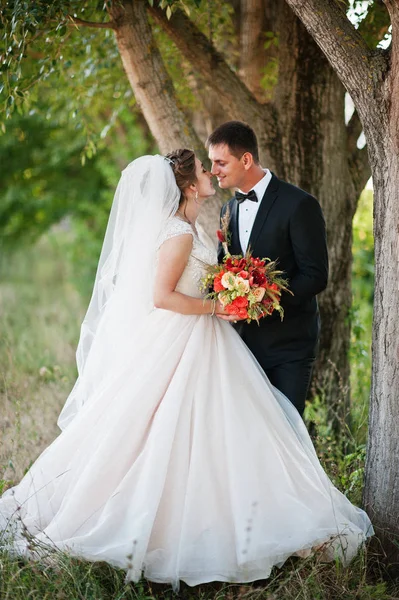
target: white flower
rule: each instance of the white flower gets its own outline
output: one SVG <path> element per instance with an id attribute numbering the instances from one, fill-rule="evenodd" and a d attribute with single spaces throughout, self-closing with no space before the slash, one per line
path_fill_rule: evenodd
<path id="1" fill-rule="evenodd" d="M 218 298 L 220 302 L 221 302 L 223 306 L 225 306 L 230 303 L 230 297 L 229 299 L 228 295 L 223 295 L 225 294 L 221 292 L 218 294 Z"/>
<path id="2" fill-rule="evenodd" d="M 261 302 L 265 294 L 265 288 L 260 287 L 252 290 L 252 293 L 254 297 L 256 302 Z"/>
<path id="3" fill-rule="evenodd" d="M 236 279 L 236 277 L 231 272 L 227 272 L 222 276 L 221 280 L 221 284 L 227 289 L 231 290 L 235 289 Z"/>
<path id="4" fill-rule="evenodd" d="M 241 277 L 237 276 L 235 280 L 235 289 L 241 293 L 248 293 L 250 288 L 249 281 L 244 279 Z"/>

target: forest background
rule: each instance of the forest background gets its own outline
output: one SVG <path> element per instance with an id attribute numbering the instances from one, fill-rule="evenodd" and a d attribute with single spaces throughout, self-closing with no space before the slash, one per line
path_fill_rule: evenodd
<path id="1" fill-rule="evenodd" d="M 213 128 L 228 118 L 247 120 L 258 130 L 264 166 L 270 166 L 277 174 L 317 194 L 327 218 L 333 278 L 320 300 L 325 328 L 320 359 L 305 417 L 314 438 L 319 456 L 334 481 L 356 504 L 361 504 L 366 445 L 371 366 L 371 336 L 373 301 L 373 196 L 370 183 L 364 190 L 370 174 L 361 122 L 345 90 L 315 43 L 285 3 L 269 1 L 206 2 L 132 2 L 136 25 L 144 20 L 153 38 L 141 57 L 139 43 L 135 48 L 136 62 L 153 57 L 144 68 L 150 76 L 159 58 L 153 48 L 158 48 L 165 74 L 159 64 L 156 73 L 163 76 L 164 95 L 154 94 L 162 106 L 146 107 L 148 100 L 135 93 L 135 74 L 121 57 L 121 37 L 105 25 L 108 15 L 118 20 L 119 3 L 8 2 L 1 14 L 7 47 L 2 60 L 3 123 L 0 141 L 1 327 L 1 427 L 0 466 L 4 486 L 19 479 L 40 451 L 57 435 L 56 417 L 76 377 L 74 354 L 81 323 L 88 300 L 113 194 L 121 169 L 138 156 L 188 144 L 204 156 L 203 141 Z M 271 582 L 264 592 L 279 598 L 310 597 L 393 597 L 394 583 L 380 565 L 376 571 L 372 556 L 363 556 L 345 575 L 336 564 L 328 569 L 314 561 L 288 567 Z M 9 598 L 24 597 L 24 580 L 37 587 L 37 597 L 72 597 L 71 590 L 78 597 L 143 597 L 153 593 L 151 587 L 125 588 L 120 575 L 65 561 L 64 576 L 4 559 L 3 584 Z M 390 44 L 390 19 L 382 2 L 339 2 L 373 48 Z M 208 597 L 248 597 L 259 592 L 249 587 L 204 591 Z M 162 132 L 155 122 L 170 100 L 172 94 L 185 120 L 179 123 L 176 110 L 171 108 Z M 222 196 L 209 209 L 204 224 L 212 235 Z M 10 579 L 21 586 L 21 595 L 10 595 Z M 12 12 L 20 30 L 12 32 L 9 16 Z M 260 118 L 260 107 L 273 107 Z M 192 36 L 190 41 L 183 36 L 184 26 Z M 207 42 L 219 53 L 208 54 Z M 208 65 L 201 64 L 201 54 L 208 57 Z M 190 33 L 187 19 L 197 27 Z"/>

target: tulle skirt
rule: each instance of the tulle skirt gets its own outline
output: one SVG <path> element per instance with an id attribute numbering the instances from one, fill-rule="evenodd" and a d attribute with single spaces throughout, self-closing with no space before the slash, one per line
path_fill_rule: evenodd
<path id="1" fill-rule="evenodd" d="M 0 500 L 0 527 L 3 546 L 18 554 L 33 556 L 53 547 L 90 561 L 104 561 L 127 570 L 127 579 L 136 581 L 143 575 L 153 581 L 177 585 L 180 579 L 191 585 L 212 581 L 247 582 L 268 577 L 273 565 L 282 565 L 289 556 L 319 551 L 327 558 L 339 557 L 346 564 L 373 531 L 368 517 L 333 486 L 320 465 L 303 422 L 293 405 L 270 383 L 246 346 L 228 323 L 211 316 L 186 316 L 156 309 L 147 317 L 139 343 L 133 343 L 122 369 L 111 372 L 59 437 L 42 453 L 18 486 L 7 491 Z"/>

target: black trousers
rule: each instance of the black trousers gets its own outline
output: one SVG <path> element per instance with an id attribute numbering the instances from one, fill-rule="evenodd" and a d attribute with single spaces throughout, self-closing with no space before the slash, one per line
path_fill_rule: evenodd
<path id="1" fill-rule="evenodd" d="M 264 370 L 271 383 L 285 395 L 297 409 L 302 416 L 305 407 L 305 403 L 311 379 L 313 365 L 315 360 L 314 358 L 307 358 L 299 360 L 285 363 Z"/>

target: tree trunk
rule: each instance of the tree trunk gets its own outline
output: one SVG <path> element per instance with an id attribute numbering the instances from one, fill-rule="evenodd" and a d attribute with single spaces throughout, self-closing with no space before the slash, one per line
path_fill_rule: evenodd
<path id="1" fill-rule="evenodd" d="M 205 160 L 207 156 L 203 143 L 197 136 L 193 127 L 181 107 L 174 90 L 173 84 L 167 72 L 158 48 L 154 40 L 147 14 L 147 0 L 119 0 L 112 3 L 108 9 L 114 24 L 117 44 L 124 68 L 138 104 L 159 147 L 161 152 L 165 154 L 175 149 L 184 147 L 193 149 L 201 160 Z M 216 196 L 207 202 L 207 212 L 202 221 L 204 226 L 215 231 L 217 227 L 220 208 L 220 197 Z"/>
<path id="2" fill-rule="evenodd" d="M 240 28 L 239 32 L 240 44 L 240 58 L 239 73 L 242 80 L 260 103 L 267 101 L 267 94 L 265 88 L 261 85 L 262 75 L 267 63 L 267 56 L 265 52 L 264 45 L 266 40 L 265 33 L 265 28 L 266 22 L 263 0 L 241 0 L 240 13 Z"/>
<path id="3" fill-rule="evenodd" d="M 161 152 L 167 153 L 181 144 L 189 147 L 195 142 L 197 151 L 203 152 L 202 144 L 196 137 L 192 128 L 180 106 L 174 91 L 172 83 L 166 72 L 160 53 L 154 42 L 152 32 L 147 17 L 145 0 L 124 0 L 119 3 L 113 3 L 110 12 L 116 26 L 115 33 L 118 47 L 124 68 L 138 104 L 144 115 L 152 133 L 158 144 Z"/>
<path id="4" fill-rule="evenodd" d="M 399 7 L 396 1 L 386 1 L 392 24 L 392 49 L 390 59 L 391 68 L 387 75 L 385 70 L 376 71 L 376 80 L 382 80 L 382 85 L 378 86 L 376 97 L 379 109 L 378 113 L 370 106 L 365 134 L 369 141 L 369 151 L 374 183 L 374 218 L 375 274 L 372 353 L 373 357 L 369 420 L 369 436 L 368 440 L 364 497 L 365 506 L 370 515 L 390 567 L 395 575 L 399 574 L 399 463 L 399 288 L 398 284 L 399 278 Z M 368 107 L 364 106 L 365 114 Z"/>
<path id="5" fill-rule="evenodd" d="M 399 406 L 399 303 L 398 280 L 399 249 L 398 244 L 399 222 L 399 165 L 397 145 L 381 140 L 385 147 L 385 151 L 380 147 L 378 154 L 370 159 L 375 163 L 373 170 L 374 194 L 375 288 L 372 350 L 373 354 L 372 377 L 369 420 L 369 431 L 364 499 L 365 505 L 390 563 L 395 562 L 396 571 L 399 571 L 399 557 L 397 544 L 394 540 L 399 538 Z"/>
<path id="6" fill-rule="evenodd" d="M 351 305 L 352 221 L 360 191 L 354 187 L 348 161 L 348 136 L 344 115 L 344 104 L 345 90 L 332 68 L 304 27 L 287 5 L 281 4 L 279 23 L 279 79 L 275 90 L 274 99 L 278 114 L 279 134 L 274 155 L 280 157 L 277 174 L 311 193 L 320 201 L 326 219 L 330 269 L 328 288 L 318 297 L 322 322 L 320 348 L 313 376 L 311 395 L 319 394 L 326 400 L 331 421 L 336 432 L 347 418 L 349 411 L 349 359 L 350 327 L 349 314 Z M 363 186 L 367 180 L 363 173 Z"/>
<path id="7" fill-rule="evenodd" d="M 374 185 L 375 284 L 373 330 L 373 357 L 364 502 L 376 530 L 380 544 L 378 548 L 384 551 L 388 562 L 397 575 L 399 571 L 399 519 L 398 515 L 399 501 L 399 341 L 398 333 L 399 311 L 398 269 L 399 263 L 399 157 L 399 5 L 397 0 L 384 0 L 390 15 L 392 27 L 392 42 L 390 51 L 371 51 L 334 0 L 286 0 L 301 19 L 324 52 L 352 97 L 364 127 Z"/>

